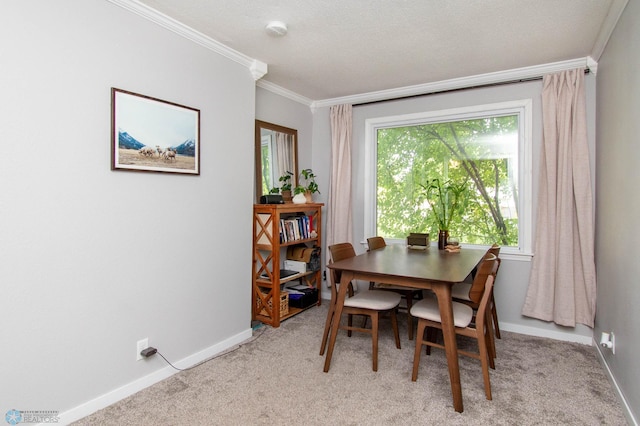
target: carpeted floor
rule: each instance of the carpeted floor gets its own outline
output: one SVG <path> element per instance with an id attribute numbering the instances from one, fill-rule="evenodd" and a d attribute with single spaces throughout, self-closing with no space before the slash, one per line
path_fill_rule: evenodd
<path id="1" fill-rule="evenodd" d="M 627 425 L 625 417 L 593 347 L 505 332 L 497 344 L 496 369 L 491 371 L 493 401 L 486 400 L 479 361 L 464 357 L 459 358 L 465 411 L 457 414 L 453 409 L 444 351 L 433 349 L 431 356 L 422 356 L 418 381 L 411 382 L 414 342 L 407 339 L 406 316 L 399 316 L 402 350 L 395 349 L 389 322 L 382 320 L 379 354 L 379 372 L 371 371 L 371 339 L 359 332 L 349 339 L 342 330 L 337 341 L 330 371 L 323 373 L 324 358 L 318 355 L 328 302 L 282 322 L 281 328 L 263 327 L 254 332 L 254 337 L 239 347 L 192 370 L 180 373 L 79 421 L 74 425 L 418 425 Z M 461 340 L 460 347 L 472 344 Z"/>

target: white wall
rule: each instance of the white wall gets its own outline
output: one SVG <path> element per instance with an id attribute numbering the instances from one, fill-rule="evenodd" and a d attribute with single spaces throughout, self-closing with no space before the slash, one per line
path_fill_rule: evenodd
<path id="1" fill-rule="evenodd" d="M 640 285 L 640 265 L 634 252 L 640 238 L 640 229 L 638 225 L 640 173 L 640 152 L 638 148 L 638 136 L 640 132 L 640 77 L 638 73 L 640 66 L 640 34 L 637 29 L 640 18 L 640 4 L 636 1 L 629 1 L 599 61 L 597 96 L 597 166 L 599 171 L 597 180 L 596 251 L 596 261 L 598 280 L 598 295 L 595 335 L 599 338 L 601 332 L 615 332 L 616 353 L 602 349 L 605 362 L 637 423 L 640 419 L 640 370 L 638 366 L 638 355 L 640 351 Z"/>
<path id="2" fill-rule="evenodd" d="M 529 98 L 533 100 L 534 117 L 533 122 L 533 193 L 537 195 L 538 169 L 542 134 L 541 115 L 541 81 L 531 82 L 453 92 L 389 102 L 376 103 L 353 107 L 353 168 L 354 172 L 353 195 L 354 241 L 365 241 L 369 235 L 364 235 L 364 203 L 365 119 L 396 115 Z M 530 257 L 513 258 L 509 257 L 503 261 L 495 290 L 501 328 L 506 330 L 586 343 L 591 343 L 592 330 L 585 326 L 579 325 L 575 328 L 568 328 L 522 316 L 520 312 L 525 299 L 530 271 Z M 329 108 L 319 108 L 314 114 L 314 151 L 326 151 L 330 138 Z M 595 170 L 595 139 L 593 122 L 595 122 L 595 76 L 586 75 L 589 129 L 590 147 L 592 154 L 592 170 Z M 314 160 L 321 175 L 329 175 L 329 166 L 328 155 L 323 154 Z M 364 247 L 355 247 L 360 252 L 364 251 Z"/>
<path id="3" fill-rule="evenodd" d="M 250 336 L 251 209 L 253 201 L 253 125 L 255 106 L 255 82 L 247 68 L 111 3 L 100 0 L 5 2 L 0 18 L 0 147 L 0 284 L 3 296 L 0 362 L 0 414 L 10 410 L 57 410 L 64 413 L 68 422 L 172 373 L 160 357 L 135 361 L 136 341 L 145 337 L 170 360 L 185 364 L 197 361 Z M 201 176 L 110 171 L 110 87 L 115 87 L 201 109 Z"/>

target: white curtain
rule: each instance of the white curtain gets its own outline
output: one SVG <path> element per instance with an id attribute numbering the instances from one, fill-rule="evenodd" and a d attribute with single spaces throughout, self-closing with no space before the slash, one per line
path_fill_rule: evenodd
<path id="1" fill-rule="evenodd" d="M 351 156 L 352 134 L 352 105 L 337 105 L 330 108 L 331 130 L 332 137 L 331 146 L 331 162 L 327 212 L 327 224 L 326 237 L 327 247 L 333 244 L 345 242 L 353 243 L 352 220 L 352 201 L 351 193 L 352 177 Z M 327 251 L 327 260 L 329 256 Z"/>
<path id="2" fill-rule="evenodd" d="M 293 166 L 293 136 L 289 134 L 278 132 L 276 132 L 276 145 L 278 173 L 274 178 L 277 179 L 288 171 L 295 173 Z"/>
<path id="3" fill-rule="evenodd" d="M 589 155 L 587 140 L 584 80 L 584 69 L 577 69 L 544 76 L 543 81 L 542 101 L 543 113 L 543 143 L 541 156 L 535 251 L 527 294 L 522 311 L 523 315 L 557 323 L 563 326 L 575 327 L 577 322 L 593 328 L 596 302 L 596 277 L 595 273 L 593 207 Z"/>

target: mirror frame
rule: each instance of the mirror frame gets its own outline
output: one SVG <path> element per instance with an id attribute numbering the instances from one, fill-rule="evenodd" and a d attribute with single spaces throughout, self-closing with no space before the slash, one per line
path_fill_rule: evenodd
<path id="1" fill-rule="evenodd" d="M 261 138 L 261 130 L 266 129 L 277 132 L 289 134 L 293 136 L 293 154 L 294 166 L 292 184 L 292 188 L 298 185 L 298 139 L 297 130 L 279 125 L 255 119 L 255 174 L 256 180 L 255 184 L 256 202 L 259 202 L 261 196 L 263 195 L 262 190 L 262 183 Z"/>

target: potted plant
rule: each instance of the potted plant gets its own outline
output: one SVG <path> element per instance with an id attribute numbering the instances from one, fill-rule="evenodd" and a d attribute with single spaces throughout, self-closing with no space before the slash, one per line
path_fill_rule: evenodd
<path id="1" fill-rule="evenodd" d="M 280 193 L 282 194 L 284 202 L 291 202 L 292 198 L 292 186 L 291 179 L 294 173 L 287 171 L 284 175 L 280 176 L 279 181 L 283 184 L 280 188 Z"/>
<path id="2" fill-rule="evenodd" d="M 451 180 L 442 182 L 438 177 L 427 181 L 426 185 L 421 185 L 424 191 L 424 194 L 430 206 L 436 222 L 439 228 L 438 243 L 438 248 L 443 250 L 447 242 L 451 223 L 455 216 L 462 213 L 466 204 L 466 199 L 465 194 L 468 182 L 456 183 Z"/>
<path id="3" fill-rule="evenodd" d="M 312 169 L 308 168 L 309 169 L 303 169 L 300 174 L 301 176 L 300 183 L 294 190 L 294 194 L 303 194 L 306 198 L 306 202 L 312 202 L 312 193 L 320 193 L 318 185 L 315 180 L 316 175 L 313 173 Z"/>

